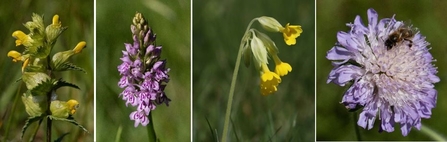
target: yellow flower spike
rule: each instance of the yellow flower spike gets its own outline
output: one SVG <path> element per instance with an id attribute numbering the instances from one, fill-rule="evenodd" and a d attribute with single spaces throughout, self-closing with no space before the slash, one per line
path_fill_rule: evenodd
<path id="1" fill-rule="evenodd" d="M 79 42 L 73 50 L 75 54 L 81 52 L 86 46 L 86 42 L 84 41 L 80 41 L 82 42 Z"/>
<path id="2" fill-rule="evenodd" d="M 20 53 L 16 51 L 12 50 L 8 52 L 7 55 L 9 57 L 13 58 L 13 62 L 21 61 L 22 60 L 22 56 L 21 53 Z"/>
<path id="3" fill-rule="evenodd" d="M 261 82 L 260 84 L 261 94 L 265 96 L 266 95 L 271 94 L 277 91 L 277 87 L 281 81 L 281 80 L 280 76 L 275 73 L 270 71 L 267 66 L 267 64 L 262 64 L 261 66 L 262 70 L 261 75 Z"/>
<path id="4" fill-rule="evenodd" d="M 76 110 L 79 106 L 79 105 L 78 101 L 74 100 L 70 100 L 67 102 L 68 108 L 69 110 L 71 115 L 75 114 Z"/>
<path id="5" fill-rule="evenodd" d="M 56 13 L 56 15 L 54 15 L 52 21 L 52 25 L 56 27 L 57 28 L 61 27 L 61 22 L 59 21 L 59 17 Z"/>
<path id="6" fill-rule="evenodd" d="M 285 27 L 285 28 L 280 31 L 283 33 L 284 39 L 287 45 L 295 45 L 296 43 L 296 38 L 299 37 L 302 32 L 301 26 L 299 25 L 290 25 L 290 23 L 288 23 Z"/>
<path id="7" fill-rule="evenodd" d="M 30 37 L 23 32 L 19 30 L 18 30 L 14 32 L 13 32 L 12 36 L 17 39 L 16 40 L 15 42 L 17 47 L 18 46 L 23 44 L 25 46 L 29 46 L 33 45 L 30 43 L 33 42 L 33 38 L 32 40 L 31 37 Z"/>
<path id="8" fill-rule="evenodd" d="M 29 58 L 27 58 L 24 62 L 22 66 L 22 72 L 23 74 L 24 70 L 29 63 Z"/>
<path id="9" fill-rule="evenodd" d="M 273 55 L 272 55 L 276 66 L 275 69 L 275 73 L 279 75 L 280 76 L 284 76 L 288 74 L 288 73 L 292 71 L 292 67 L 290 66 L 291 65 L 285 62 L 282 62 L 276 54 L 275 54 Z"/>

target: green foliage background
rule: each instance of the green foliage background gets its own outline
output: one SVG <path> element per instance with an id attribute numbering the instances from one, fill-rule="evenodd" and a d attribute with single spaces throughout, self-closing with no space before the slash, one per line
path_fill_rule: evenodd
<path id="1" fill-rule="evenodd" d="M 393 1 L 378 1 L 372 0 L 364 1 L 344 0 L 340 1 L 324 0 L 318 0 L 317 3 L 317 140 L 357 140 L 355 136 L 354 127 L 359 127 L 356 125 L 357 119 L 354 120 L 352 113 L 347 111 L 343 105 L 339 104 L 344 93 L 349 87 L 341 87 L 332 83 L 326 84 L 327 77 L 332 68 L 330 61 L 325 58 L 327 51 L 332 48 L 337 39 L 335 34 L 339 31 L 346 31 L 351 30 L 344 24 L 353 22 L 356 15 L 360 15 L 364 23 L 367 23 L 367 9 L 374 8 L 378 13 L 379 19 L 391 17 L 396 13 L 396 20 L 409 22 L 419 29 L 422 35 L 426 36 L 426 40 L 430 43 L 431 50 L 430 51 L 436 60 L 435 64 L 438 68 L 438 75 L 442 81 L 434 85 L 438 91 L 437 106 L 432 111 L 432 118 L 422 120 L 422 124 L 436 131 L 446 137 L 447 135 L 447 122 L 444 117 L 447 110 L 447 87 L 445 81 L 447 78 L 446 70 L 447 56 L 445 56 L 447 52 L 447 17 L 445 17 L 447 1 L 436 0 L 432 1 L 426 1 L 422 0 L 416 1 L 397 0 Z M 434 140 L 425 134 L 415 129 L 412 130 L 406 138 L 402 136 L 399 124 L 392 133 L 378 133 L 379 120 L 376 120 L 374 128 L 368 131 L 360 127 L 360 133 L 363 140 Z"/>
<path id="2" fill-rule="evenodd" d="M 26 90 L 26 88 L 22 81 L 16 82 L 21 76 L 21 62 L 14 63 L 7 55 L 8 51 L 12 50 L 16 50 L 20 52 L 24 50 L 24 46 L 15 47 L 15 39 L 11 36 L 14 31 L 19 30 L 29 33 L 29 31 L 22 25 L 31 20 L 32 12 L 44 16 L 44 26 L 49 25 L 54 14 L 58 14 L 63 26 L 68 26 L 68 29 L 62 33 L 55 45 L 51 54 L 52 55 L 60 51 L 70 50 L 74 48 L 79 41 L 87 41 L 87 48 L 82 51 L 82 53 L 75 55 L 71 58 L 71 62 L 85 69 L 87 73 L 77 72 L 73 71 L 56 73 L 56 78 L 62 78 L 67 81 L 75 84 L 79 86 L 81 90 L 65 87 L 58 90 L 57 92 L 59 100 L 77 99 L 81 105 L 73 117 L 91 133 L 84 133 L 81 129 L 74 125 L 64 122 L 53 121 L 53 141 L 63 134 L 69 132 L 63 141 L 93 141 L 94 128 L 93 113 L 94 88 L 93 77 L 93 51 L 94 43 L 93 38 L 94 28 L 93 17 L 94 13 L 93 1 L 87 1 L 83 2 L 73 1 L 2 1 L 0 8 L 0 93 L 0 141 L 20 141 L 21 130 L 28 116 L 20 97 Z M 36 141 L 45 141 L 45 123 L 42 123 L 40 130 L 36 136 Z M 25 134 L 25 139 L 29 138 L 32 131 L 37 125 L 35 123 L 30 126 Z M 7 119 L 12 116 L 12 122 L 8 124 Z M 11 111 L 14 104 L 16 107 L 15 111 Z M 18 96 L 17 102 L 13 100 Z M 21 84 L 21 90 L 17 90 Z M 9 129 L 6 128 L 9 124 Z M 8 130 L 8 135 L 5 134 Z"/>
<path id="3" fill-rule="evenodd" d="M 117 137 L 119 141 L 148 141 L 148 136 L 146 127 L 141 126 L 134 128 L 134 121 L 129 119 L 129 114 L 137 108 L 133 107 L 126 107 L 125 102 L 119 96 L 123 89 L 118 87 L 118 82 L 120 77 L 116 67 L 121 64 L 122 50 L 125 50 L 124 43 L 133 43 L 130 27 L 134 15 L 138 11 L 147 19 L 149 24 L 157 35 L 157 44 L 163 46 L 162 59 L 167 59 L 167 67 L 171 68 L 170 75 L 171 79 L 166 88 L 165 92 L 171 100 L 170 106 L 160 105 L 153 111 L 154 120 L 150 123 L 154 124 L 156 134 L 161 141 L 190 141 L 191 112 L 190 95 L 190 38 L 190 0 L 169 0 L 157 1 L 159 0 L 145 1 L 141 0 L 135 1 L 119 1 L 97 0 L 97 34 L 96 38 L 97 44 L 96 69 L 97 89 L 96 118 L 97 141 L 114 141 Z M 122 130 L 122 134 L 118 134 L 118 129 Z"/>
<path id="4" fill-rule="evenodd" d="M 290 64 L 293 69 L 287 76 L 283 77 L 277 93 L 267 96 L 261 96 L 259 87 L 260 75 L 253 64 L 247 68 L 241 64 L 234 94 L 229 134 L 230 140 L 251 141 L 268 141 L 272 140 L 285 141 L 314 141 L 314 104 L 314 36 L 314 0 L 300 1 L 292 1 L 246 0 L 242 1 L 232 0 L 223 1 L 219 0 L 194 0 L 193 7 L 193 125 L 193 141 L 215 141 L 221 138 L 224 122 L 229 90 L 240 42 L 248 23 L 254 18 L 264 15 L 274 17 L 283 25 L 288 23 L 301 25 L 304 31 L 297 40 L 297 44 L 289 47 L 285 44 L 281 33 L 271 33 L 262 29 L 258 22 L 253 23 L 253 27 L 265 33 L 275 42 L 279 49 L 279 56 L 281 60 Z M 270 70 L 274 70 L 274 62 L 270 60 Z"/>

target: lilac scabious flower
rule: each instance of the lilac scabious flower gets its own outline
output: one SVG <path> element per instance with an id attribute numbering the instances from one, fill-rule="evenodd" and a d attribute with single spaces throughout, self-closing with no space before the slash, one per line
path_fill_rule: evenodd
<path id="1" fill-rule="evenodd" d="M 332 82 L 343 87 L 347 84 L 351 84 L 350 88 L 345 92 L 341 103 L 349 110 L 356 110 L 363 107 L 363 109 L 359 116 L 358 125 L 368 130 L 372 128 L 377 117 L 380 120 L 379 131 L 393 132 L 395 124 L 400 124 L 401 131 L 403 136 L 407 136 L 413 126 L 420 131 L 421 123 L 421 118 L 430 118 L 431 114 L 431 109 L 436 106 L 437 92 L 434 88 L 434 83 L 441 81 L 436 75 L 437 69 L 432 63 L 434 60 L 427 47 L 429 44 L 417 29 L 395 20 L 394 16 L 390 18 L 378 19 L 378 15 L 374 9 L 367 10 L 368 22 L 366 27 L 362 22 L 360 16 L 355 17 L 354 23 L 346 24 L 352 29 L 348 32 L 338 32 L 337 37 L 338 41 L 334 47 L 327 52 L 326 58 L 332 61 L 334 67 L 330 73 L 327 82 L 328 83 Z"/>
<path id="2" fill-rule="evenodd" d="M 168 98 L 164 92 L 165 87 L 169 80 L 169 76 L 168 73 L 170 69 L 166 67 L 166 60 L 160 60 L 160 56 L 162 48 L 163 47 L 155 45 L 156 36 L 148 25 L 141 13 L 137 13 L 133 19 L 133 24 L 131 25 L 131 29 L 133 37 L 133 44 L 125 43 L 126 50 L 123 51 L 122 64 L 118 66 L 118 70 L 121 76 L 118 86 L 124 89 L 120 96 L 126 102 L 126 106 L 130 105 L 136 107 L 138 109 L 130 114 L 130 119 L 135 121 L 135 128 L 141 123 L 141 125 L 145 126 L 150 122 L 148 117 L 151 111 L 155 109 L 157 105 L 164 103 L 168 105 L 171 100 Z"/>

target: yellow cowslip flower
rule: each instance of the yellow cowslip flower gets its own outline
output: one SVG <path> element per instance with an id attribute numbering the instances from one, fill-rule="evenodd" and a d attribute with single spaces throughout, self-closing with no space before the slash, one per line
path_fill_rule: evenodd
<path id="1" fill-rule="evenodd" d="M 15 42 L 17 47 L 18 46 L 23 44 L 25 46 L 31 46 L 33 41 L 34 41 L 31 37 L 27 35 L 23 32 L 19 30 L 18 30 L 14 32 L 13 32 L 12 36 L 17 39 L 16 40 Z"/>
<path id="2" fill-rule="evenodd" d="M 284 40 L 287 45 L 295 45 L 296 43 L 296 38 L 299 37 L 302 32 L 301 26 L 299 25 L 290 25 L 290 23 L 286 23 L 288 24 L 284 27 L 282 27 L 280 23 L 275 19 L 271 17 L 263 16 L 262 16 L 258 18 L 257 19 L 263 27 L 265 29 L 269 31 L 276 32 L 282 32 L 283 34 Z"/>
<path id="3" fill-rule="evenodd" d="M 290 66 L 291 65 L 285 62 L 282 62 L 276 54 L 275 54 L 273 55 L 272 55 L 276 66 L 275 69 L 275 73 L 279 75 L 280 76 L 284 76 L 288 74 L 290 71 L 291 73 L 292 67 Z"/>
<path id="4" fill-rule="evenodd" d="M 61 26 L 61 22 L 59 21 L 59 17 L 56 13 L 56 15 L 54 15 L 52 21 L 52 25 L 56 28 L 62 27 Z"/>
<path id="5" fill-rule="evenodd" d="M 296 38 L 299 37 L 302 32 L 301 26 L 299 25 L 290 25 L 290 23 L 286 23 L 288 24 L 280 31 L 283 33 L 284 39 L 287 45 L 295 45 L 296 43 Z"/>
<path id="6" fill-rule="evenodd" d="M 277 87 L 281 81 L 281 80 L 280 76 L 275 73 L 270 71 L 267 66 L 267 64 L 262 64 L 261 67 L 262 70 L 261 75 L 261 82 L 260 84 L 261 94 L 265 96 L 273 93 L 277 91 Z"/>
<path id="7" fill-rule="evenodd" d="M 82 41 L 78 43 L 73 50 L 75 54 L 81 52 L 86 46 L 86 42 L 84 41 Z"/>

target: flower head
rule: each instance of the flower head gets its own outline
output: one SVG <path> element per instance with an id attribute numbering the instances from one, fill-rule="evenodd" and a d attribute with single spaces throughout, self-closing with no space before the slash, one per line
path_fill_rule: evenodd
<path id="1" fill-rule="evenodd" d="M 378 19 L 378 15 L 374 9 L 368 9 L 368 25 L 364 26 L 359 15 L 355 18 L 354 23 L 346 24 L 352 29 L 348 32 L 339 32 L 337 35 L 338 42 L 332 49 L 327 52 L 326 58 L 332 61 L 334 68 L 330 73 L 327 82 L 332 82 L 341 86 L 344 86 L 350 82 L 353 82 L 351 86 L 343 96 L 342 103 L 347 109 L 354 110 L 364 107 L 356 124 L 366 129 L 371 129 L 376 119 L 380 119 L 379 131 L 393 132 L 395 124 L 400 124 L 402 135 L 407 136 L 412 127 L 420 129 L 421 125 L 421 118 L 430 118 L 431 114 L 431 109 L 435 107 L 436 103 L 437 92 L 434 88 L 434 84 L 441 80 L 436 76 L 437 70 L 432 63 L 434 60 L 427 47 L 429 43 L 425 41 L 425 37 L 414 29 L 410 29 L 414 35 L 405 37 L 390 44 L 389 37 L 404 27 L 408 28 L 409 26 L 393 18 Z"/>
<path id="2" fill-rule="evenodd" d="M 25 46 L 32 46 L 32 44 L 34 41 L 31 37 L 27 35 L 23 32 L 19 30 L 14 32 L 13 32 L 12 36 L 17 39 L 16 40 L 15 42 L 17 47 L 18 46 L 19 46 L 23 44 Z"/>
<path id="3" fill-rule="evenodd" d="M 300 25 L 290 25 L 290 23 L 286 23 L 288 24 L 280 31 L 283 33 L 284 41 L 285 41 L 287 45 L 295 45 L 296 43 L 296 38 L 299 37 L 302 32 L 302 30 Z"/>
<path id="4" fill-rule="evenodd" d="M 243 52 L 245 58 L 244 58 L 246 66 L 250 63 L 250 50 L 253 55 L 256 67 L 260 70 L 261 76 L 261 81 L 260 86 L 261 90 L 261 94 L 265 96 L 266 95 L 271 94 L 277 91 L 277 87 L 281 81 L 280 76 L 284 76 L 288 74 L 293 68 L 287 63 L 281 61 L 277 55 L 279 51 L 275 44 L 268 36 L 261 32 L 255 29 L 250 29 L 243 38 L 243 41 L 245 41 Z M 271 72 L 268 68 L 267 63 L 268 65 L 268 59 L 269 55 L 272 56 L 275 62 L 276 66 L 275 72 Z M 267 17 L 267 19 L 273 19 L 274 18 Z"/>
<path id="5" fill-rule="evenodd" d="M 280 23 L 275 19 L 271 17 L 263 16 L 262 16 L 258 18 L 257 19 L 263 27 L 265 29 L 272 32 L 282 32 L 283 34 L 284 40 L 287 45 L 295 45 L 296 43 L 296 38 L 299 37 L 302 32 L 301 26 L 299 25 L 290 25 L 290 23 L 287 23 L 285 27 L 282 27 Z"/>
<path id="6" fill-rule="evenodd" d="M 141 123 L 145 127 L 149 122 L 148 116 L 151 111 L 155 109 L 157 105 L 164 103 L 168 106 L 170 99 L 165 95 L 164 90 L 166 85 L 169 81 L 169 77 L 168 73 L 170 69 L 166 67 L 166 60 L 160 60 L 160 56 L 162 47 L 155 45 L 156 37 L 152 30 L 147 24 L 147 22 L 141 14 L 142 13 L 137 13 L 134 18 L 131 26 L 131 30 L 133 35 L 133 44 L 125 43 L 125 51 L 123 51 L 122 64 L 118 66 L 118 71 L 122 77 L 118 83 L 119 87 L 124 89 L 120 96 L 126 101 L 126 105 L 130 104 L 138 109 L 130 114 L 130 119 L 135 121 L 135 128 Z"/>
<path id="7" fill-rule="evenodd" d="M 262 64 L 261 69 L 262 67 L 261 77 L 261 81 L 260 86 L 261 90 L 261 94 L 265 96 L 273 93 L 277 91 L 277 87 L 281 81 L 281 79 L 279 75 L 275 73 L 270 71 L 267 66 L 266 64 Z"/>

